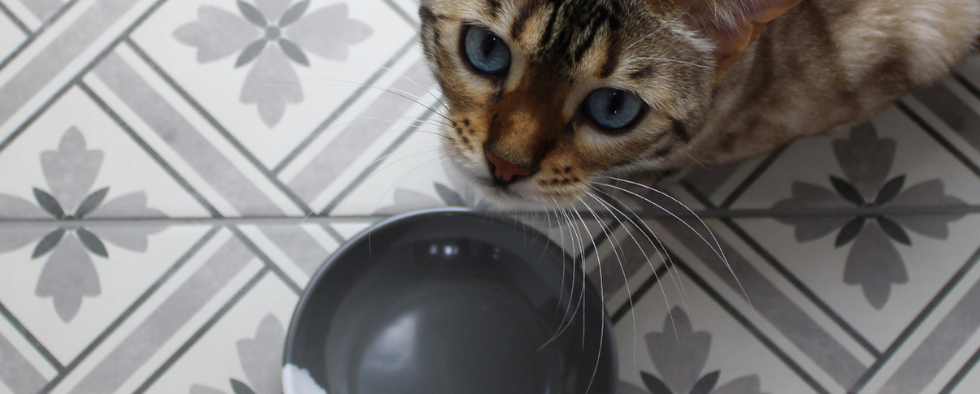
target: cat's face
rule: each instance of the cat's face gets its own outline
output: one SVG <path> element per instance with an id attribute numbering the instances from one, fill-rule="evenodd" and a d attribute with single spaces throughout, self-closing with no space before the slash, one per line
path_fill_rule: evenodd
<path id="1" fill-rule="evenodd" d="M 420 11 L 423 26 L 422 40 L 425 51 L 448 105 L 445 152 L 459 171 L 482 189 L 489 200 L 508 207 L 569 205 L 577 202 L 594 183 L 608 183 L 607 176 L 642 170 L 666 170 L 683 160 L 705 117 L 716 76 L 716 61 L 712 45 L 685 23 L 684 13 L 664 2 L 645 0 L 423 0 Z"/>

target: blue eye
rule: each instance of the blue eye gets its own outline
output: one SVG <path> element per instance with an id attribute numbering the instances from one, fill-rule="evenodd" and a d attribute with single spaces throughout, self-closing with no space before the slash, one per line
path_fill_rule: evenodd
<path id="1" fill-rule="evenodd" d="M 501 76 L 506 74 L 509 69 L 511 61 L 511 56 L 510 51 L 505 42 L 499 37 L 487 29 L 475 26 L 471 26 L 466 31 L 463 44 L 465 53 L 468 60 L 472 66 L 481 72 Z"/>
<path id="2" fill-rule="evenodd" d="M 591 93 L 586 99 L 584 105 L 584 112 L 599 126 L 611 131 L 620 130 L 634 123 L 642 113 L 643 105 L 642 101 L 633 94 L 622 90 L 607 88 L 601 88 Z"/>

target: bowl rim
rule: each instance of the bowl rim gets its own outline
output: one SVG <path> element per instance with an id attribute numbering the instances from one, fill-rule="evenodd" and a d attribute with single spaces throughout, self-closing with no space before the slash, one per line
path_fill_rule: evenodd
<path id="1" fill-rule="evenodd" d="M 312 275 L 309 282 L 300 295 L 290 319 L 285 338 L 281 364 L 284 371 L 282 378 L 284 394 L 299 394 L 287 389 L 294 379 L 295 370 L 285 370 L 288 366 L 292 365 L 297 368 L 302 367 L 288 362 L 293 354 L 293 350 L 296 346 L 296 336 L 299 329 L 297 322 L 302 316 L 312 301 L 311 295 L 313 290 L 327 277 L 332 267 L 352 248 L 359 244 L 361 240 L 382 229 L 411 218 L 436 214 L 462 214 L 479 215 L 484 212 L 464 207 L 441 207 L 417 210 L 388 217 L 373 224 L 347 240 L 330 255 Z M 509 215 L 489 215 L 486 220 L 499 223 L 513 227 L 529 227 L 543 236 L 542 241 L 546 247 L 562 255 L 564 264 L 569 265 L 571 269 L 580 270 L 584 273 L 584 269 L 577 263 L 579 257 L 569 256 L 566 250 L 556 243 L 542 231 L 520 220 Z M 603 317 L 603 324 L 606 328 L 606 335 L 610 337 L 613 353 L 613 363 L 617 364 L 616 347 L 612 335 L 614 328 L 605 303 L 601 302 L 599 306 Z M 591 280 L 584 280 L 587 291 L 597 294 L 598 290 Z"/>

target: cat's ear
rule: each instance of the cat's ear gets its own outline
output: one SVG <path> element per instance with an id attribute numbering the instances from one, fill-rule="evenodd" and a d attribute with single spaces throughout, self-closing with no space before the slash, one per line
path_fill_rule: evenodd
<path id="1" fill-rule="evenodd" d="M 687 0 L 681 2 L 687 5 L 686 15 L 689 21 L 706 36 L 715 42 L 720 65 L 726 66 L 751 44 L 757 40 L 770 22 L 802 0 Z"/>

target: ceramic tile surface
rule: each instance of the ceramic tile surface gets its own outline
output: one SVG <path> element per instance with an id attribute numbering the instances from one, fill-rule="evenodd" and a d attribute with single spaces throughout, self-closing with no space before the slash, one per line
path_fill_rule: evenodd
<path id="1" fill-rule="evenodd" d="M 343 243 L 385 217 L 428 207 L 480 206 L 479 197 L 455 177 L 438 154 L 440 95 L 420 54 L 415 0 L 0 0 L 0 393 L 260 393 L 281 393 L 280 367 L 284 337 L 295 303 L 315 272 Z M 941 83 L 911 93 L 868 122 L 849 131 L 802 140 L 768 156 L 733 165 L 700 169 L 661 193 L 624 180 L 607 187 L 612 197 L 571 213 L 515 213 L 582 263 L 605 298 L 619 347 L 620 394 L 980 393 L 980 152 L 980 57 L 973 57 Z"/>

